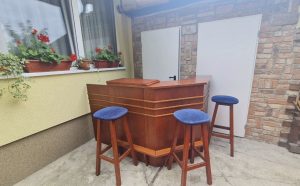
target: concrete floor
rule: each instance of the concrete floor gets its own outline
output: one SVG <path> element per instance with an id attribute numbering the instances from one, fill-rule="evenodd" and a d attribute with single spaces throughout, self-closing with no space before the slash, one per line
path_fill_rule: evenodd
<path id="1" fill-rule="evenodd" d="M 229 156 L 229 145 L 225 141 L 218 139 L 213 139 L 210 148 L 211 161 L 212 165 L 213 185 L 220 186 L 285 186 L 289 185 L 300 186 L 300 155 L 289 153 L 286 149 L 273 145 L 258 142 L 246 139 L 236 138 L 235 145 L 236 149 L 234 158 Z M 111 186 L 115 185 L 115 178 L 113 166 L 102 160 L 101 176 L 95 176 L 95 150 L 96 142 L 92 140 L 62 157 L 42 169 L 16 184 L 16 186 L 26 186 L 45 185 L 58 186 L 79 185 L 77 186 L 92 185 Z M 166 167 L 161 168 L 157 167 L 145 166 L 144 162 L 136 166 L 132 166 L 131 159 L 127 158 L 121 162 L 121 177 L 123 186 L 173 186 L 180 185 L 180 177 L 181 173 L 178 165 L 174 164 L 172 170 L 168 171 Z M 188 178 L 187 185 L 206 185 L 206 177 L 204 168 L 200 168 L 188 173 Z"/>

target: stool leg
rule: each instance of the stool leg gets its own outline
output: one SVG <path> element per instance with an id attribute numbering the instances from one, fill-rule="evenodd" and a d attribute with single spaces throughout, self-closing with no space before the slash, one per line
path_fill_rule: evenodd
<path id="1" fill-rule="evenodd" d="M 124 129 L 127 140 L 127 141 L 129 144 L 129 146 L 131 150 L 131 154 L 134 165 L 137 166 L 138 164 L 138 163 L 135 152 L 133 145 L 132 137 L 129 129 L 128 123 L 128 119 L 125 115 L 124 122 Z"/>
<path id="2" fill-rule="evenodd" d="M 233 116 L 234 118 L 233 113 L 233 105 L 230 105 L 230 154 L 233 158 L 234 154 L 234 121 Z"/>
<path id="3" fill-rule="evenodd" d="M 201 125 L 201 130 L 203 138 L 202 137 L 203 141 L 204 153 L 204 157 L 206 164 L 206 170 L 207 184 L 211 185 L 212 183 L 211 167 L 210 164 L 209 147 L 208 133 L 209 129 L 208 130 L 208 125 L 203 125 L 202 127 Z"/>
<path id="4" fill-rule="evenodd" d="M 169 157 L 167 159 L 168 164 L 167 165 L 168 170 L 170 170 L 172 166 L 173 160 L 173 153 L 175 153 L 175 150 L 177 142 L 178 135 L 179 129 L 179 125 L 177 121 L 176 120 L 175 126 L 176 124 L 175 129 L 173 140 L 171 147 L 170 154 L 169 152 Z"/>
<path id="5" fill-rule="evenodd" d="M 97 141 L 96 158 L 96 174 L 97 176 L 100 175 L 101 163 L 100 155 L 101 153 L 101 143 L 100 128 L 101 128 L 100 125 L 101 121 L 99 120 L 97 120 L 96 123 L 96 131 L 97 129 L 96 135 L 97 133 L 96 137 Z"/>
<path id="6" fill-rule="evenodd" d="M 194 152 L 195 144 L 194 146 L 195 140 L 195 133 L 193 129 L 193 126 L 190 127 L 191 133 L 190 131 L 191 135 L 191 136 L 190 140 L 191 138 L 190 142 L 191 146 L 190 151 L 190 163 L 194 163 L 195 151 Z"/>
<path id="7" fill-rule="evenodd" d="M 215 121 L 216 117 L 219 104 L 217 103 L 216 102 L 213 114 L 212 121 L 210 126 L 209 139 L 209 143 L 211 138 L 211 137 L 215 123 Z"/>
<path id="8" fill-rule="evenodd" d="M 184 139 L 183 152 L 182 169 L 181 182 L 181 186 L 186 186 L 187 172 L 188 160 L 189 146 L 190 138 L 190 134 L 191 126 L 187 125 L 185 125 L 184 128 Z"/>
<path id="9" fill-rule="evenodd" d="M 116 129 L 115 122 L 111 121 L 110 121 L 109 125 L 111 138 L 112 147 L 113 151 L 114 163 L 115 172 L 116 180 L 116 185 L 119 186 L 121 185 L 121 183 L 120 169 L 119 160 L 118 149 L 117 140 Z"/>

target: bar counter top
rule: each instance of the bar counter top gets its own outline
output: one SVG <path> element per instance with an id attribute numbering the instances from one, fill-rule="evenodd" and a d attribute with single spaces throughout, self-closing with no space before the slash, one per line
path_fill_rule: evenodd
<path id="1" fill-rule="evenodd" d="M 209 78 L 203 78 L 205 77 L 201 78 L 196 78 L 183 80 L 171 81 L 163 81 L 147 79 L 139 79 L 123 78 L 107 81 L 107 85 L 119 86 L 123 86 L 125 85 L 127 86 L 138 87 L 157 88 L 166 88 L 180 86 L 186 86 L 203 85 L 208 84 Z"/>

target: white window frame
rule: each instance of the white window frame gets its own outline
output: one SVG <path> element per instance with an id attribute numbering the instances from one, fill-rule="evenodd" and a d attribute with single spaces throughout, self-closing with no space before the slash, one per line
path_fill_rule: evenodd
<path id="1" fill-rule="evenodd" d="M 81 25 L 79 12 L 77 0 L 70 0 L 71 15 L 71 19 L 73 27 L 75 38 L 74 44 L 75 46 L 76 52 L 78 55 L 79 56 L 85 57 L 84 47 L 83 43 L 83 39 L 81 29 Z"/>

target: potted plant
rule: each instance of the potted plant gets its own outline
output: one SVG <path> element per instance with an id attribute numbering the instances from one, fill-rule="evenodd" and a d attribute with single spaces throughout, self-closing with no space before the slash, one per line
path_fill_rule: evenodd
<path id="1" fill-rule="evenodd" d="M 114 61 L 116 57 L 114 53 L 112 51 L 112 47 L 110 46 L 107 47 L 109 48 L 102 48 L 104 49 L 98 48 L 95 49 L 96 53 L 93 60 L 96 69 L 97 68 L 108 68 L 110 67 L 112 62 Z"/>
<path id="2" fill-rule="evenodd" d="M 123 52 L 117 52 L 119 53 L 115 56 L 115 60 L 111 63 L 111 67 L 116 68 L 114 67 L 119 67 L 120 61 L 121 61 L 122 53 Z"/>
<path id="3" fill-rule="evenodd" d="M 25 63 L 25 61 L 12 54 L 4 54 L 0 53 L 0 77 L 4 77 L 11 78 L 14 80 L 8 82 L 8 88 L 7 86 L 8 91 L 13 97 L 13 98 L 24 101 L 27 100 L 27 92 L 30 87 L 30 86 L 22 75 L 23 71 L 23 67 Z M 6 90 L 1 88 L 0 92 L 0 96 L 2 96 Z"/>
<path id="4" fill-rule="evenodd" d="M 84 70 L 89 70 L 90 68 L 90 64 L 93 62 L 89 59 L 85 58 L 80 58 L 77 63 L 78 68 Z"/>
<path id="5" fill-rule="evenodd" d="M 45 30 L 39 31 L 36 29 L 29 27 L 27 27 L 22 35 L 18 35 L 12 30 L 10 30 L 10 35 L 14 38 L 14 42 L 11 46 L 10 52 L 22 59 L 26 59 L 24 70 L 27 72 L 39 72 L 54 71 L 58 71 L 69 70 L 73 61 L 75 61 L 77 58 L 75 54 L 71 54 L 68 58 L 55 52 L 55 49 L 51 47 L 49 43 L 50 41 L 48 34 Z"/>

